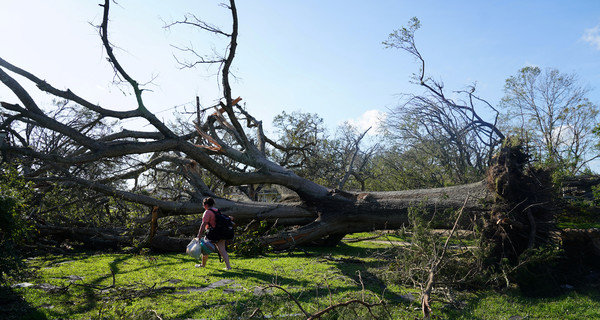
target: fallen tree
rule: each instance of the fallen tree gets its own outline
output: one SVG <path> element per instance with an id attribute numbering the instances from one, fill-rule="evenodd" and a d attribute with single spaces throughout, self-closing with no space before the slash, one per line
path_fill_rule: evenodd
<path id="1" fill-rule="evenodd" d="M 199 28 L 228 37 L 229 44 L 223 57 L 218 59 L 201 59 L 200 63 L 219 63 L 221 72 L 222 98 L 207 117 L 199 116 L 193 128 L 183 133 L 176 132 L 147 109 L 144 100 L 144 87 L 128 74 L 116 55 L 108 36 L 110 0 L 102 3 L 103 17 L 98 29 L 103 46 L 116 77 L 128 85 L 135 99 L 135 106 L 127 111 L 117 111 L 91 102 L 70 89 L 64 90 L 0 58 L 0 81 L 16 96 L 16 101 L 0 101 L 3 113 L 0 130 L 8 132 L 11 142 L 2 145 L 3 158 L 20 160 L 23 174 L 38 185 L 55 184 L 70 188 L 84 188 L 113 197 L 159 209 L 155 218 L 197 214 L 202 211 L 201 200 L 208 195 L 217 198 L 217 207 L 240 223 L 261 220 L 287 228 L 280 233 L 262 238 L 262 244 L 282 249 L 317 241 L 335 244 L 346 234 L 377 229 L 394 229 L 408 224 L 407 212 L 410 207 L 423 206 L 432 216 L 455 211 L 464 207 L 462 225 L 468 227 L 478 224 L 487 226 L 489 237 L 498 240 L 498 257 L 518 255 L 525 248 L 536 245 L 538 237 L 547 235 L 539 226 L 549 221 L 542 208 L 551 207 L 551 203 L 536 204 L 537 198 L 551 199 L 546 188 L 529 188 L 527 193 L 510 193 L 520 186 L 535 186 L 536 177 L 524 173 L 525 158 L 515 150 L 518 146 L 507 147 L 500 155 L 487 180 L 467 185 L 434 189 L 388 192 L 352 192 L 328 188 L 302 177 L 266 157 L 266 148 L 286 148 L 265 136 L 260 122 L 238 103 L 242 100 L 233 96 L 230 80 L 230 71 L 237 50 L 238 20 L 235 2 L 231 0 L 226 8 L 231 12 L 232 27 L 229 33 L 197 20 L 184 20 L 173 24 L 193 25 Z M 466 120 L 463 130 L 472 130 L 489 149 L 490 155 L 506 139 L 494 123 L 484 121 L 475 110 L 477 102 L 491 108 L 488 103 L 474 95 L 474 90 L 459 92 L 466 96 L 465 103 L 457 103 L 445 96 L 442 84 L 425 77 L 425 62 L 414 45 L 415 24 L 392 39 L 388 45 L 406 50 L 421 62 L 421 72 L 416 79 L 452 116 Z M 204 180 L 208 173 L 230 186 L 267 184 L 286 187 L 295 193 L 297 201 L 280 203 L 236 202 L 216 195 Z M 165 198 L 151 195 L 136 186 L 143 176 L 152 174 L 173 175 L 187 184 L 177 197 Z M 95 234 L 82 228 L 47 227 L 39 228 L 48 234 L 66 234 L 75 240 L 96 239 L 98 246 L 130 241 L 133 236 L 123 237 L 100 230 Z M 39 90 L 65 102 L 57 110 L 43 111 L 36 100 L 17 79 L 16 75 L 37 86 Z M 122 121 L 128 119 L 142 119 L 150 124 L 154 131 L 145 132 L 123 129 L 117 132 L 105 129 L 105 121 Z M 173 237 L 158 233 L 149 241 L 154 248 L 172 248 Z M 131 189 L 122 181 L 134 178 L 136 185 Z M 77 115 L 68 117 L 62 114 L 64 110 L 74 111 Z M 30 144 L 33 135 L 46 138 Z M 522 242 L 527 244 L 515 247 L 511 241 Z M 150 222 L 153 218 L 149 215 L 143 221 Z"/>
<path id="2" fill-rule="evenodd" d="M 432 213 L 430 217 L 423 217 L 431 219 L 435 213 L 440 215 L 450 209 L 461 208 L 464 202 L 464 217 L 461 221 L 461 225 L 466 228 L 472 227 L 473 222 L 486 214 L 493 199 L 493 193 L 489 191 L 484 181 L 472 184 L 452 187 L 391 192 L 350 193 L 332 192 L 331 197 L 334 199 L 313 208 L 303 208 L 303 204 L 284 204 L 240 203 L 218 198 L 220 209 L 235 217 L 236 221 L 262 220 L 282 226 L 298 226 L 281 233 L 264 238 L 262 243 L 281 249 L 298 244 L 310 243 L 325 239 L 331 244 L 335 244 L 345 235 L 350 233 L 386 229 L 397 229 L 410 224 L 408 213 L 410 208 L 421 207 Z M 147 228 L 134 230 L 103 228 L 83 228 L 79 226 L 54 226 L 40 225 L 38 229 L 45 238 L 69 239 L 85 243 L 90 247 L 103 248 L 114 248 L 132 246 L 134 242 L 146 238 L 149 232 Z M 159 230 L 153 238 L 151 247 L 165 251 L 180 250 L 182 244 L 197 232 L 200 222 L 196 220 L 171 230 Z M 444 228 L 450 226 L 451 221 L 442 219 L 437 222 L 437 227 Z M 150 225 L 151 220 L 149 216 L 145 221 Z"/>

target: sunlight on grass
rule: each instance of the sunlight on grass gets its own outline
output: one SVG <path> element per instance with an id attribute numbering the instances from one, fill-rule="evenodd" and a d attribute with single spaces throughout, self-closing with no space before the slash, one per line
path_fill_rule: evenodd
<path id="1" fill-rule="evenodd" d="M 303 252 L 267 255 L 255 258 L 244 258 L 231 254 L 233 270 L 226 271 L 216 255 L 212 255 L 206 268 L 195 268 L 197 261 L 184 254 L 76 254 L 68 256 L 47 256 L 28 260 L 30 267 L 36 270 L 37 276 L 27 281 L 32 286 L 11 288 L 6 295 L 22 296 L 26 305 L 24 318 L 55 319 L 59 318 L 78 319 L 159 319 L 215 319 L 248 318 L 253 314 L 263 317 L 284 316 L 290 319 L 305 319 L 301 310 L 283 290 L 272 286 L 276 285 L 290 293 L 307 312 L 314 313 L 333 304 L 357 298 L 374 304 L 384 298 L 385 307 L 373 308 L 373 315 L 386 319 L 417 318 L 421 316 L 418 289 L 409 289 L 394 283 L 387 283 L 383 274 L 386 264 L 376 258 L 377 254 L 389 249 L 389 241 L 361 241 L 341 244 L 334 248 L 305 248 Z M 546 319 L 559 314 L 565 319 L 578 314 L 588 318 L 600 317 L 599 293 L 584 295 L 572 293 L 555 299 L 526 299 L 513 292 L 502 294 L 487 291 L 466 296 L 463 308 L 449 307 L 440 302 L 434 303 L 434 314 L 450 319 L 507 319 L 512 316 Z M 366 308 L 358 305 L 337 309 L 323 319 L 372 318 Z M 364 238 L 369 234 L 360 234 L 351 237 Z"/>
<path id="2" fill-rule="evenodd" d="M 146 315 L 140 311 L 153 310 L 167 318 L 228 318 L 233 314 L 241 314 L 259 306 L 263 312 L 277 313 L 283 302 L 286 310 L 298 308 L 290 303 L 285 293 L 272 288 L 265 291 L 260 289 L 273 283 L 283 287 L 299 299 L 306 309 L 314 311 L 327 306 L 327 301 L 341 301 L 351 297 L 362 290 L 356 274 L 357 267 L 341 267 L 340 263 L 322 258 L 321 254 L 328 256 L 333 253 L 322 252 L 309 257 L 304 254 L 284 255 L 268 255 L 264 257 L 247 259 L 239 258 L 232 254 L 233 271 L 226 271 L 213 255 L 206 268 L 195 268 L 196 260 L 182 254 L 148 255 L 103 254 L 95 255 L 79 255 L 65 259 L 53 257 L 31 261 L 31 266 L 39 269 L 36 284 L 46 283 L 54 289 L 50 296 L 42 289 L 22 288 L 15 290 L 21 294 L 34 306 L 39 306 L 49 318 L 89 318 L 95 315 L 125 316 Z M 355 255 L 358 249 L 349 247 L 342 251 Z M 280 301 L 272 306 L 264 301 L 272 299 Z M 374 297 L 379 293 L 368 292 Z M 113 287 L 113 271 L 115 275 Z"/>
<path id="3" fill-rule="evenodd" d="M 595 222 L 597 223 L 588 222 L 584 223 L 572 222 L 562 222 L 557 224 L 558 227 L 562 229 L 587 229 L 600 228 L 600 223 Z"/>

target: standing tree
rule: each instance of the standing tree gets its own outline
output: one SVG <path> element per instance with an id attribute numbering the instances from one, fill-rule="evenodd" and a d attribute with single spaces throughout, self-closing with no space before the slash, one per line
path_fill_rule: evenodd
<path id="1" fill-rule="evenodd" d="M 365 190 L 366 180 L 371 177 L 367 170 L 371 158 L 378 148 L 378 143 L 364 150 L 359 147 L 370 129 L 361 133 L 354 127 L 346 122 L 338 127 L 333 137 L 328 136 L 324 127 L 322 118 L 315 114 L 297 112 L 287 113 L 283 111 L 280 115 L 276 116 L 273 123 L 279 135 L 275 142 L 266 138 L 270 147 L 270 157 L 280 165 L 290 169 L 300 176 L 314 181 L 329 188 L 344 189 L 349 180 L 353 183 L 353 189 Z"/>
<path id="2" fill-rule="evenodd" d="M 390 112 L 387 119 L 387 138 L 391 140 L 393 145 L 399 145 L 402 141 L 401 148 L 398 152 L 418 155 L 419 161 L 412 161 L 413 164 L 421 163 L 423 172 L 427 172 L 432 166 L 438 174 L 438 186 L 450 184 L 461 184 L 480 180 L 483 176 L 488 165 L 489 160 L 494 149 L 479 140 L 476 133 L 470 130 L 464 130 L 470 120 L 463 117 L 458 117 L 440 101 L 432 101 L 426 96 L 416 96 L 410 98 L 407 102 Z"/>
<path id="3" fill-rule="evenodd" d="M 588 163 L 598 157 L 598 149 L 595 145 L 596 138 L 593 133 L 593 128 L 598 122 L 598 106 L 589 101 L 587 97 L 589 90 L 579 84 L 577 77 L 573 74 L 564 74 L 555 69 L 547 69 L 543 71 L 538 67 L 525 67 L 519 71 L 517 75 L 507 78 L 505 86 L 505 96 L 502 101 L 509 119 L 514 119 L 511 123 L 515 128 L 516 134 L 529 143 L 530 153 L 543 163 L 555 168 L 565 174 L 572 175 L 582 172 Z"/>
<path id="4" fill-rule="evenodd" d="M 351 189 L 365 191 L 368 181 L 374 178 L 372 170 L 372 159 L 380 148 L 380 143 L 368 143 L 366 147 L 361 147 L 367 134 L 373 128 L 371 127 L 360 133 L 359 129 L 346 122 L 339 126 L 332 144 L 333 146 L 332 151 L 334 155 L 333 160 L 340 166 L 338 176 L 331 180 L 335 182 L 337 189 L 344 189 L 351 185 Z M 382 190 L 376 187 L 369 190 Z"/>
<path id="5" fill-rule="evenodd" d="M 413 75 L 413 82 L 425 88 L 425 93 L 421 95 L 406 95 L 405 102 L 388 116 L 387 126 L 391 139 L 398 139 L 407 144 L 404 150 L 412 150 L 435 162 L 434 165 L 443 167 L 446 172 L 446 182 L 455 183 L 465 183 L 476 177 L 482 176 L 496 149 L 504 138 L 504 134 L 497 127 L 498 112 L 486 101 L 475 95 L 475 86 L 455 92 L 460 98 L 456 101 L 446 96 L 443 83 L 426 76 L 425 71 L 425 60 L 417 48 L 414 39 L 414 32 L 421 26 L 418 18 L 412 18 L 410 27 L 397 30 L 390 34 L 387 41 L 382 42 L 386 48 L 402 49 L 412 55 L 421 65 L 420 69 L 418 74 Z M 495 116 L 493 122 L 486 121 L 479 113 L 480 108 L 487 108 Z"/>
<path id="6" fill-rule="evenodd" d="M 271 157 L 276 163 L 293 171 L 297 174 L 308 179 L 317 180 L 328 169 L 323 161 L 327 159 L 326 153 L 328 146 L 328 141 L 325 128 L 323 123 L 323 119 L 316 114 L 304 113 L 298 111 L 290 113 L 284 111 L 274 118 L 273 125 L 276 129 L 278 134 L 278 139 L 268 142 L 272 146 Z"/>

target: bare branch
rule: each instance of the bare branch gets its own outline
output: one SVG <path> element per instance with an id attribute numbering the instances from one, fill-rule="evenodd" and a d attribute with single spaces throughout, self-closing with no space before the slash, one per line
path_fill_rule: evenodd
<path id="1" fill-rule="evenodd" d="M 155 115 L 148 111 L 143 102 L 142 95 L 143 90 L 139 86 L 138 82 L 133 79 L 125 70 L 119 62 L 114 54 L 112 45 L 108 38 L 109 9 L 111 0 L 105 0 L 103 6 L 103 14 L 102 23 L 99 28 L 99 32 L 106 52 L 109 58 L 109 61 L 117 72 L 117 74 L 123 77 L 127 81 L 134 91 L 137 103 L 137 109 L 141 114 L 145 118 L 162 133 L 166 136 L 171 138 L 176 136 L 169 128 L 164 125 L 161 121 L 157 119 Z"/>
<path id="2" fill-rule="evenodd" d="M 469 199 L 470 195 L 467 195 L 464 201 L 463 205 L 459 211 L 453 227 L 450 232 L 439 255 L 434 255 L 434 259 L 428 274 L 428 278 L 422 295 L 422 310 L 424 319 L 430 319 L 431 315 L 430 297 L 435 281 L 435 276 L 439 269 L 440 265 L 444 259 L 450 240 L 456 230 L 461 217 Z"/>
<path id="3" fill-rule="evenodd" d="M 179 25 L 186 25 L 193 26 L 206 31 L 216 34 L 222 35 L 227 37 L 231 37 L 232 35 L 224 32 L 219 28 L 213 25 L 211 25 L 199 19 L 193 14 L 187 14 L 182 21 L 177 21 L 165 25 L 164 28 L 168 29 L 174 26 Z"/>
<path id="4" fill-rule="evenodd" d="M 425 77 L 425 61 L 415 45 L 414 33 L 420 28 L 420 21 L 416 18 L 411 18 L 409 27 L 394 31 L 383 44 L 388 48 L 402 49 L 410 54 L 420 62 L 420 72 L 416 79 L 418 84 L 426 89 L 431 96 L 440 103 L 440 107 L 447 108 L 450 116 L 465 119 L 466 125 L 460 130 L 467 131 L 473 131 L 478 138 L 480 142 L 484 143 L 490 147 L 490 150 L 497 146 L 505 137 L 503 133 L 497 128 L 498 111 L 494 108 L 486 101 L 474 95 L 475 89 L 475 85 L 471 86 L 469 92 L 465 91 L 456 91 L 467 95 L 468 104 L 460 104 L 445 96 L 443 83 Z M 496 115 L 494 123 L 490 123 L 484 120 L 477 112 L 475 102 L 483 103 L 487 107 L 494 111 Z M 433 104 L 428 104 L 429 107 L 433 107 Z"/>
<path id="5" fill-rule="evenodd" d="M 338 185 L 338 189 L 343 189 L 345 184 L 352 173 L 354 173 L 353 169 L 355 160 L 356 161 L 357 156 L 360 151 L 359 145 L 361 141 L 368 132 L 372 127 L 369 127 L 368 129 L 363 132 L 360 136 L 356 138 L 353 145 L 354 151 L 354 152 L 348 165 L 346 172 L 341 180 Z"/>
<path id="6" fill-rule="evenodd" d="M 187 62 L 181 61 L 174 54 L 173 56 L 178 64 L 182 65 L 182 68 L 193 68 L 200 64 L 211 64 L 222 63 L 225 61 L 222 59 L 209 59 L 198 54 L 194 49 L 190 48 L 181 48 L 173 45 L 171 46 L 183 52 L 187 52 L 191 53 L 199 59 L 193 62 Z"/>

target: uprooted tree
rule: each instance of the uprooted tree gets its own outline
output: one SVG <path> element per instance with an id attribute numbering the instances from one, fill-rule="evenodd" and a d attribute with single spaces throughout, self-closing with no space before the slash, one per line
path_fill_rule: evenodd
<path id="1" fill-rule="evenodd" d="M 414 44 L 414 32 L 418 27 L 418 22 L 391 35 L 387 46 L 405 50 L 420 62 L 420 72 L 416 77 L 417 83 L 430 94 L 425 98 L 413 97 L 434 115 L 454 121 L 456 132 L 469 132 L 488 148 L 491 169 L 487 180 L 466 185 L 434 189 L 387 192 L 352 192 L 328 188 L 306 179 L 268 158 L 266 148 L 276 148 L 284 151 L 290 146 L 282 146 L 265 136 L 261 123 L 246 110 L 232 91 L 230 72 L 237 50 L 238 18 L 235 2 L 231 0 L 226 7 L 231 13 L 232 24 L 231 31 L 225 32 L 191 16 L 174 24 L 187 24 L 227 37 L 230 41 L 222 58 L 200 58 L 198 63 L 219 63 L 222 98 L 208 116 L 200 118 L 188 132 L 179 133 L 158 118 L 145 107 L 143 86 L 126 71 L 127 67 L 121 64 L 109 40 L 110 0 L 103 2 L 103 18 L 98 30 L 106 55 L 118 78 L 129 86 L 135 100 L 135 106 L 128 111 L 116 111 L 91 102 L 70 89 L 64 90 L 0 58 L 0 80 L 17 98 L 13 101 L 1 101 L 2 114 L 0 131 L 8 132 L 10 142 L 2 145 L 3 158 L 19 159 L 23 176 L 41 186 L 52 184 L 70 188 L 90 190 L 156 209 L 145 220 L 170 216 L 198 214 L 202 210 L 201 199 L 207 196 L 217 197 L 217 207 L 240 223 L 258 220 L 286 227 L 283 231 L 264 237 L 261 243 L 281 249 L 317 241 L 336 243 L 346 234 L 377 229 L 394 229 L 409 223 L 407 213 L 409 208 L 418 204 L 433 214 L 463 208 L 464 225 L 483 224 L 490 239 L 494 239 L 496 257 L 515 257 L 526 248 L 539 244 L 540 239 L 547 238 L 549 208 L 553 207 L 552 198 L 548 196 L 545 181 L 539 176 L 533 177 L 524 171 L 526 156 L 516 145 L 500 147 L 505 138 L 495 124 L 482 119 L 475 110 L 479 103 L 494 109 L 484 100 L 474 95 L 474 89 L 458 92 L 466 98 L 458 103 L 446 97 L 442 84 L 425 77 L 425 61 Z M 297 200 L 279 203 L 238 202 L 217 196 L 204 179 L 208 173 L 229 186 L 256 185 L 278 185 L 294 191 Z M 169 175 L 184 182 L 179 197 L 165 198 L 149 195 L 142 189 L 132 188 L 122 181 L 157 175 Z M 59 110 L 45 111 L 14 75 L 34 84 L 39 90 L 64 102 Z M 106 121 L 122 121 L 128 119 L 144 119 L 154 128 L 150 133 L 123 129 L 117 132 L 106 128 Z M 153 243 L 157 247 L 166 248 L 169 244 Z M 492 160 L 492 152 L 500 150 L 499 154 Z M 108 241 L 120 241 L 116 235 Z M 154 242 L 169 240 L 163 237 Z"/>

